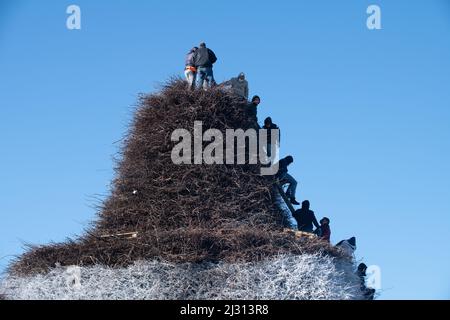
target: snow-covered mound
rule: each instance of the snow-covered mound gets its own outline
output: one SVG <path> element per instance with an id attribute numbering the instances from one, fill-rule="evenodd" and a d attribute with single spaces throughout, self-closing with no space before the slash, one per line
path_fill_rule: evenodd
<path id="1" fill-rule="evenodd" d="M 78 269 L 63 267 L 53 269 L 50 273 L 24 277 L 8 277 L 0 286 L 0 294 L 4 294 L 9 299 L 26 300 L 30 299 L 45 300 L 85 299 L 92 300 L 104 299 L 121 300 L 187 299 L 191 300 L 216 299 L 295 300 L 293 299 L 307 300 L 328 299 L 326 300 L 360 299 L 359 280 L 353 272 L 353 264 L 320 254 L 303 254 L 301 255 L 281 255 L 262 262 L 251 263 L 223 263 L 213 264 L 209 263 L 195 264 L 191 263 L 179 264 L 157 261 L 142 261 L 128 267 L 116 269 L 97 265 Z"/>

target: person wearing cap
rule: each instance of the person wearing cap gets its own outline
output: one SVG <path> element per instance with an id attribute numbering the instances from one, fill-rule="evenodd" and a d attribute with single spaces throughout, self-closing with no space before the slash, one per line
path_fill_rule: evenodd
<path id="1" fill-rule="evenodd" d="M 238 76 L 231 79 L 223 83 L 223 86 L 229 90 L 234 94 L 239 97 L 241 97 L 247 100 L 248 100 L 249 94 L 249 86 L 244 73 L 242 71 Z"/>
<path id="2" fill-rule="evenodd" d="M 188 88 L 191 90 L 195 89 L 195 84 L 196 80 L 197 70 L 195 66 L 194 57 L 195 52 L 198 50 L 198 47 L 193 47 L 188 53 L 185 60 L 185 76 L 188 83 Z"/>
<path id="3" fill-rule="evenodd" d="M 215 85 L 213 70 L 213 64 L 216 63 L 217 59 L 216 55 L 211 49 L 207 48 L 205 43 L 201 43 L 195 53 L 193 58 L 195 66 L 197 69 L 198 87 L 205 89 L 209 88 Z"/>

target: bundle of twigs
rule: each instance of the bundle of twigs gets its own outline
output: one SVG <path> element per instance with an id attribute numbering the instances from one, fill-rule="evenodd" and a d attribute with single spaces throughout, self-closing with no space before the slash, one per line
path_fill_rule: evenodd
<path id="1" fill-rule="evenodd" d="M 172 132 L 177 129 L 193 130 L 194 121 L 203 121 L 203 131 L 211 128 L 218 129 L 225 134 L 226 129 L 243 129 L 254 128 L 258 125 L 246 114 L 246 103 L 219 89 L 188 91 L 184 81 L 174 79 L 158 93 L 142 97 L 133 122 L 123 144 L 110 195 L 101 206 L 97 220 L 82 237 L 63 243 L 31 248 L 11 265 L 10 271 L 17 274 L 27 274 L 47 271 L 57 263 L 63 265 L 83 265 L 102 264 L 110 266 L 126 266 L 138 260 L 160 258 L 173 262 L 223 261 L 228 262 L 260 260 L 273 255 L 284 253 L 316 252 L 320 249 L 327 254 L 338 255 L 337 251 L 327 244 L 317 240 L 296 239 L 294 234 L 282 232 L 284 224 L 281 210 L 274 201 L 273 187 L 274 177 L 260 176 L 260 165 L 176 165 L 172 162 L 171 153 L 175 143 L 171 141 Z"/>

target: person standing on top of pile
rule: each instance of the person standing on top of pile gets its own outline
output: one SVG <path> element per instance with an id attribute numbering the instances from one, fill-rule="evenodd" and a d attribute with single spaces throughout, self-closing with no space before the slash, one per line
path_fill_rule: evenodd
<path id="1" fill-rule="evenodd" d="M 313 224 L 316 228 L 320 227 L 315 216 L 314 211 L 310 210 L 310 201 L 306 200 L 302 202 L 302 206 L 301 209 L 296 210 L 294 216 L 294 217 L 297 221 L 299 231 L 307 232 L 312 233 L 313 231 Z"/>
<path id="2" fill-rule="evenodd" d="M 191 91 L 195 89 L 195 84 L 196 80 L 197 70 L 195 66 L 194 57 L 195 52 L 198 50 L 198 47 L 193 47 L 188 53 L 186 57 L 185 64 L 185 73 L 186 79 L 188 83 L 188 87 Z"/>
<path id="3" fill-rule="evenodd" d="M 211 49 L 207 48 L 205 43 L 201 43 L 195 53 L 193 58 L 195 66 L 197 69 L 198 84 L 198 88 L 202 88 L 206 90 L 206 89 L 211 87 L 215 85 L 215 82 L 213 72 L 213 64 L 216 63 L 217 59 L 216 55 Z"/>
<path id="4" fill-rule="evenodd" d="M 249 87 L 248 82 L 245 77 L 245 75 L 242 71 L 238 76 L 238 77 L 233 78 L 223 83 L 223 86 L 228 89 L 234 94 L 239 97 L 241 97 L 247 100 L 248 100 L 249 94 Z"/>

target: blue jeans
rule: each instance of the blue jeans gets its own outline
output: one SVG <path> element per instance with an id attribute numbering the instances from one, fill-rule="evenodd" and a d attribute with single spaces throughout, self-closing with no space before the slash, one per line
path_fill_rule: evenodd
<path id="1" fill-rule="evenodd" d="M 286 192 L 287 197 L 291 199 L 295 199 L 296 198 L 296 194 L 297 182 L 290 174 L 286 173 L 280 177 L 280 181 L 281 180 L 283 185 L 285 184 L 289 184 L 289 186 Z"/>
<path id="2" fill-rule="evenodd" d="M 198 67 L 197 70 L 198 84 L 198 88 L 202 88 L 206 89 L 212 87 L 215 83 L 212 67 Z"/>
<path id="3" fill-rule="evenodd" d="M 192 71 L 188 70 L 185 71 L 186 81 L 187 79 L 189 89 L 191 90 L 195 89 L 196 75 L 196 73 Z"/>

